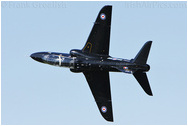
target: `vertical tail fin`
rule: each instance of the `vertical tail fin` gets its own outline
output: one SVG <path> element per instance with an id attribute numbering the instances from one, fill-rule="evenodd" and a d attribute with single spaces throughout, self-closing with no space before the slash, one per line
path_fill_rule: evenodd
<path id="1" fill-rule="evenodd" d="M 150 41 L 146 42 L 139 52 L 133 60 L 134 63 L 142 64 L 146 64 L 150 49 L 152 42 L 153 41 Z"/>

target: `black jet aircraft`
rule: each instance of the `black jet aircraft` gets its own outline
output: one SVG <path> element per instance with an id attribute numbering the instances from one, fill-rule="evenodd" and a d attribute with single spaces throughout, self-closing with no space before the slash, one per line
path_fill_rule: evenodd
<path id="1" fill-rule="evenodd" d="M 146 64 L 152 41 L 146 42 L 134 59 L 128 60 L 126 59 L 116 58 L 109 56 L 110 31 L 111 25 L 111 20 L 112 6 L 107 5 L 103 7 L 100 11 L 95 22 L 88 38 L 84 47 L 80 50 L 76 49 L 72 49 L 69 53 L 43 52 L 39 52 L 31 54 L 31 58 L 42 63 L 53 65 L 57 66 L 70 68 L 70 71 L 78 73 L 81 72 L 84 74 L 88 83 L 97 105 L 100 112 L 103 117 L 108 121 L 113 121 L 113 117 L 112 106 L 110 86 L 109 72 L 122 72 L 130 74 L 134 74 L 133 75 L 146 93 L 152 97 L 152 93 L 147 77 L 146 72 L 149 71 L 150 67 L 148 64 Z"/>

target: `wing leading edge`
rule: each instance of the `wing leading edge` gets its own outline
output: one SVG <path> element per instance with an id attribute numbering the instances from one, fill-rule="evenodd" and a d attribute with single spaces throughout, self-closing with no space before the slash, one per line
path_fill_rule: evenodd
<path id="1" fill-rule="evenodd" d="M 83 72 L 85 76 L 90 88 L 95 100 L 99 110 L 102 116 L 108 121 L 113 121 L 112 105 L 111 98 L 110 85 L 109 76 L 109 72 L 107 71 L 90 71 L 88 72 Z"/>

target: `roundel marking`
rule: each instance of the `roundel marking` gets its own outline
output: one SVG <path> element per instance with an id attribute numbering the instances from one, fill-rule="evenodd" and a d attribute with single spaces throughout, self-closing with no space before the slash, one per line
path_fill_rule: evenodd
<path id="1" fill-rule="evenodd" d="M 105 113 L 107 112 L 107 110 L 106 106 L 102 106 L 101 109 L 102 112 Z"/>
<path id="2" fill-rule="evenodd" d="M 105 20 L 106 19 L 106 15 L 103 13 L 101 13 L 100 16 L 101 20 Z"/>
<path id="3" fill-rule="evenodd" d="M 126 70 L 128 70 L 128 67 L 122 67 Z"/>

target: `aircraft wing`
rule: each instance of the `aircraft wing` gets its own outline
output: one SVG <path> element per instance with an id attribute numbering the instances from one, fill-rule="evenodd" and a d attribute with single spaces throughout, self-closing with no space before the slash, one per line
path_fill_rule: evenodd
<path id="1" fill-rule="evenodd" d="M 82 50 L 83 52 L 87 53 L 98 54 L 105 55 L 109 55 L 109 50 L 110 36 L 111 18 L 112 6 L 104 6 L 100 11 L 95 22 L 94 23 L 93 27 L 87 40 L 85 45 Z"/>
<path id="2" fill-rule="evenodd" d="M 112 105 L 111 100 L 110 83 L 109 76 L 109 72 L 107 71 L 90 71 L 88 72 L 83 72 L 85 76 L 90 88 L 95 100 L 99 110 L 102 116 L 108 121 L 113 121 Z"/>

